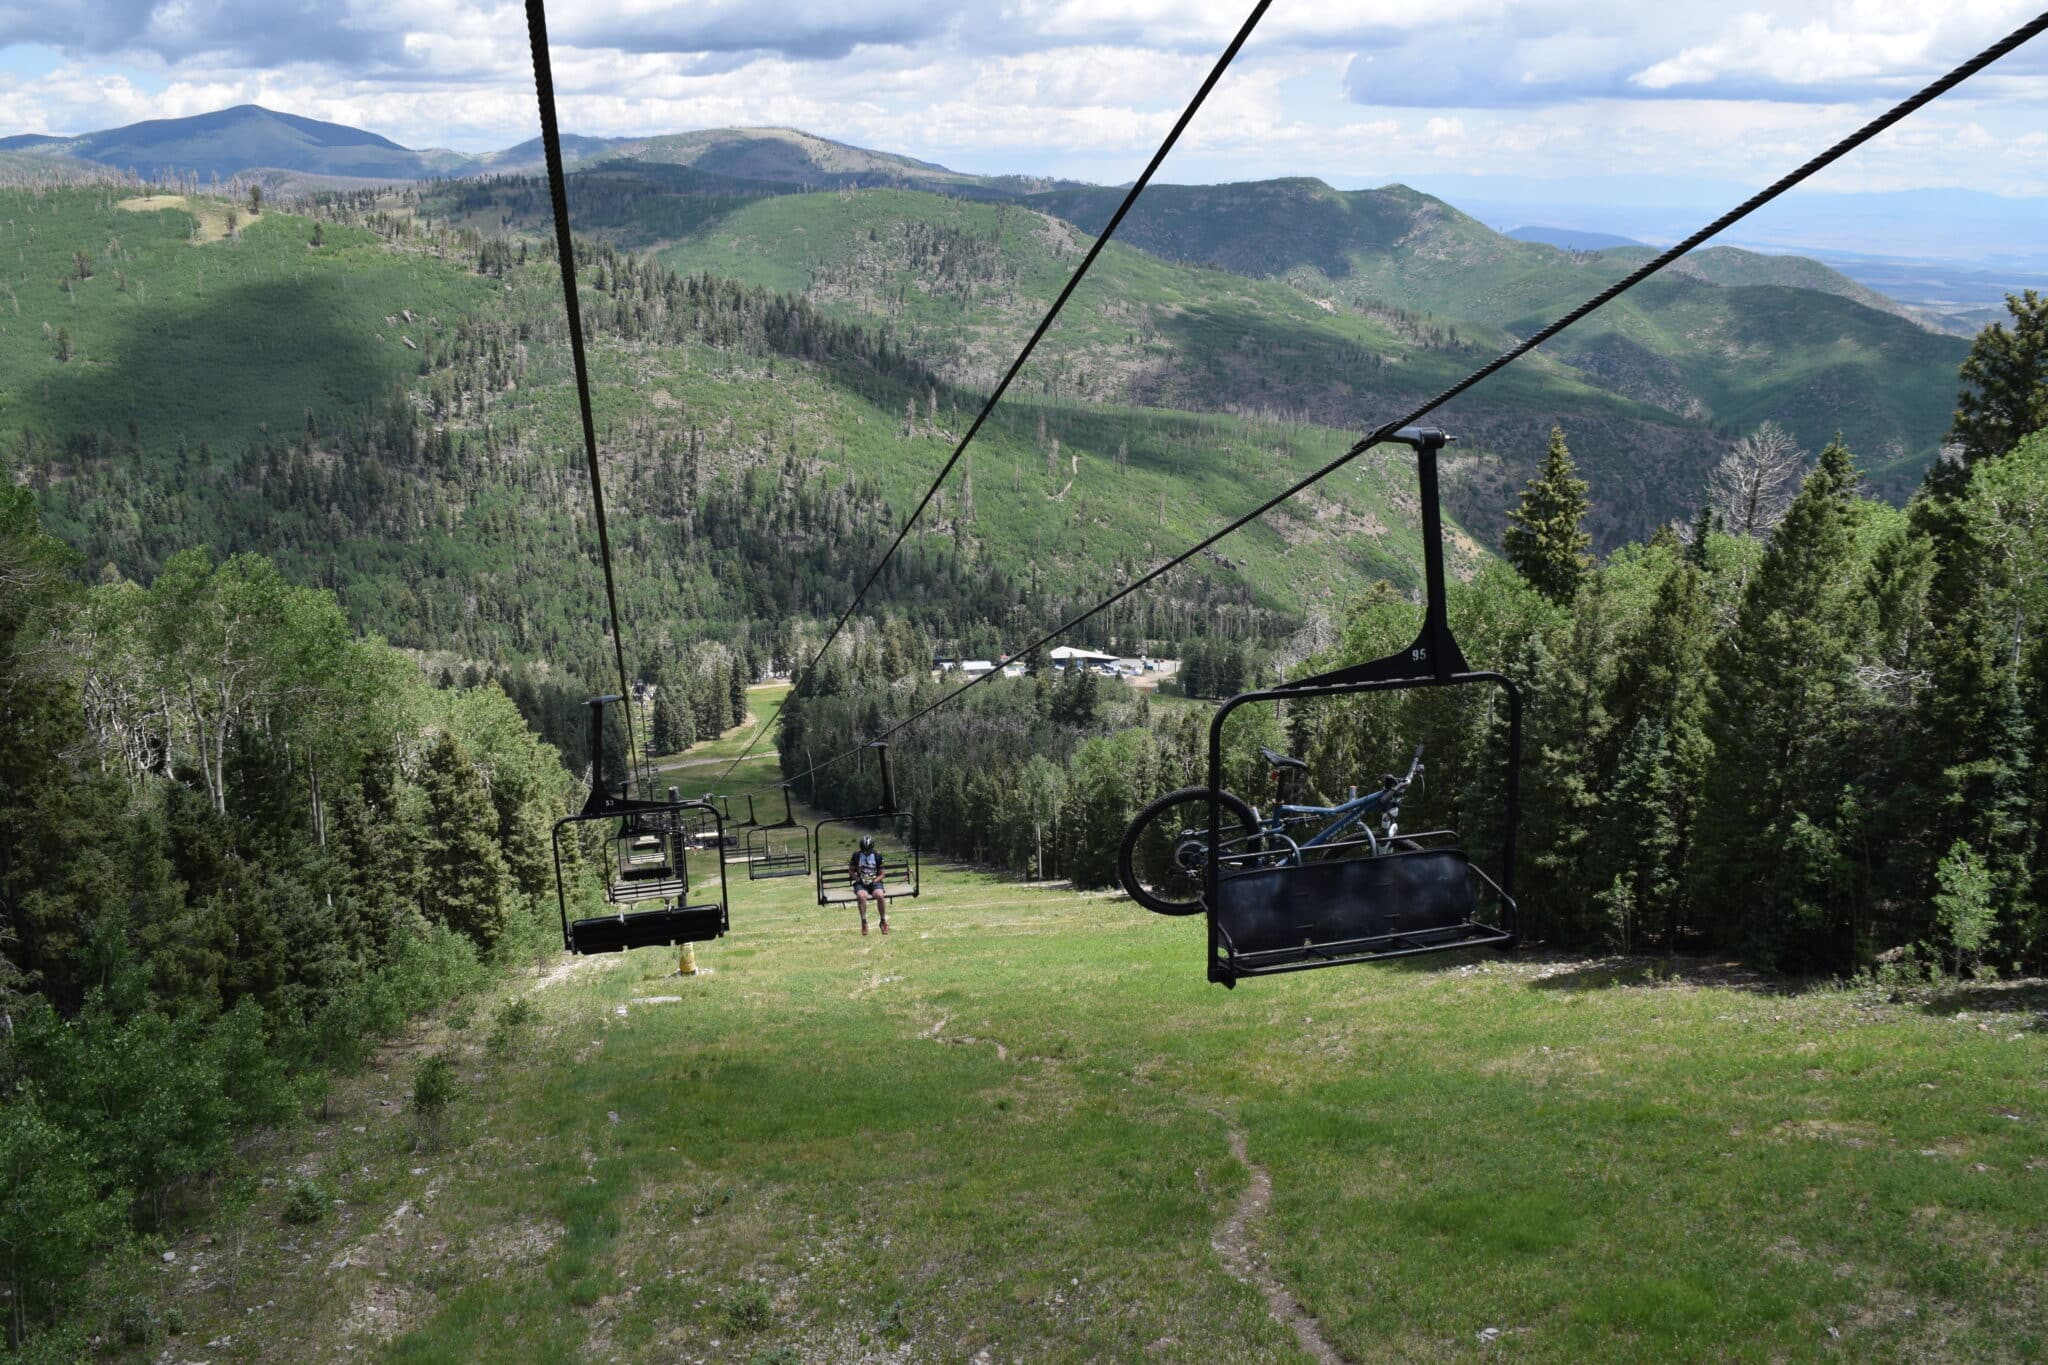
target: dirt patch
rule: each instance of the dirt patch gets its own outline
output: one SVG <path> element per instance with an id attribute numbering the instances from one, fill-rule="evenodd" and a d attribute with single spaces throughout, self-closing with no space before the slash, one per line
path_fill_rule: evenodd
<path id="1" fill-rule="evenodd" d="M 374 1280 L 367 1286 L 364 1294 L 351 1306 L 342 1323 L 342 1332 L 349 1337 L 365 1337 L 378 1342 L 388 1342 L 399 1336 L 422 1316 L 416 1308 L 414 1292 L 404 1285 L 385 1280 Z"/>
<path id="2" fill-rule="evenodd" d="M 488 1235 L 479 1242 L 475 1248 L 478 1259 L 495 1267 L 538 1265 L 549 1257 L 562 1239 L 563 1231 L 560 1226 L 527 1218 L 499 1233 Z"/>
<path id="3" fill-rule="evenodd" d="M 152 195 L 134 197 L 117 202 L 116 208 L 132 212 L 181 211 L 191 216 L 197 224 L 197 230 L 191 240 L 194 245 L 225 239 L 228 231 L 227 220 L 228 206 L 220 202 L 179 195 Z"/>
<path id="4" fill-rule="evenodd" d="M 1836 1142 L 1844 1146 L 1861 1148 L 1873 1145 L 1882 1136 L 1877 1130 L 1867 1125 L 1820 1119 L 1787 1120 L 1776 1125 L 1776 1131 L 1783 1136 L 1814 1141 Z"/>
<path id="5" fill-rule="evenodd" d="M 970 1035 L 942 1036 L 945 1026 L 950 1022 L 952 1016 L 946 1015 L 917 1035 L 922 1039 L 960 1046 L 975 1046 L 986 1044 L 993 1046 L 999 1061 L 1009 1061 L 1010 1053 L 1005 1044 L 993 1039 L 985 1039 Z"/>
<path id="6" fill-rule="evenodd" d="M 566 980 L 586 969 L 596 965 L 599 960 L 592 957 L 568 957 L 539 976 L 531 989 L 537 991 Z"/>
<path id="7" fill-rule="evenodd" d="M 1273 1273 L 1256 1250 L 1252 1228 L 1269 1213 L 1273 1186 L 1268 1172 L 1250 1159 L 1244 1132 L 1233 1123 L 1227 1128 L 1230 1153 L 1249 1173 L 1249 1180 L 1227 1220 L 1215 1232 L 1211 1242 L 1232 1276 L 1259 1290 L 1272 1317 L 1291 1330 L 1304 1354 L 1323 1365 L 1344 1365 L 1346 1359 L 1322 1333 L 1318 1323 Z"/>

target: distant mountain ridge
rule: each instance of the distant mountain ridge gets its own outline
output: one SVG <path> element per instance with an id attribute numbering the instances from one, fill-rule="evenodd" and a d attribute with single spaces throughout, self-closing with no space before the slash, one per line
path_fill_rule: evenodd
<path id="1" fill-rule="evenodd" d="M 24 134 L 0 138 L 0 154 L 67 159 L 153 179 L 253 177 L 268 171 L 333 180 L 395 181 L 538 172 L 545 164 L 539 138 L 483 155 L 410 148 L 366 130 L 246 104 L 201 115 L 149 121 L 72 136 Z M 563 136 L 564 157 L 571 165 L 626 159 L 652 164 L 680 166 L 735 179 L 812 188 L 919 187 L 972 196 L 1013 196 L 1071 183 L 1047 178 L 972 175 L 907 156 L 857 147 L 790 128 L 737 128 L 637 137 Z"/>
<path id="2" fill-rule="evenodd" d="M 473 159 L 445 150 L 412 150 L 379 135 L 345 125 L 280 112 L 250 104 L 190 117 L 155 120 L 69 137 L 29 135 L 0 139 L 0 150 L 70 158 L 153 179 L 229 177 L 267 168 L 317 175 L 378 180 L 418 179 L 448 174 Z"/>
<path id="3" fill-rule="evenodd" d="M 1615 234 L 1579 229 L 1534 225 L 1525 225 L 1506 230 L 1503 235 L 1516 240 L 1534 242 L 1567 250 L 1592 251 L 1623 247 L 1639 247 L 1647 244 L 1631 238 Z"/>

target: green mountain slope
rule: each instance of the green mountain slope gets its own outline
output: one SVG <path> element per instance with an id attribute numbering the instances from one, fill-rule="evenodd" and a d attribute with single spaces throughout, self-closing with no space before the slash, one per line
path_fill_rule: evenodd
<path id="1" fill-rule="evenodd" d="M 176 548 L 263 549 L 298 579 L 336 587 L 358 620 L 402 643 L 470 656 L 545 659 L 600 677 L 602 616 L 558 288 L 552 262 L 459 232 L 429 234 L 373 210 L 322 222 L 272 211 L 208 241 L 230 205 L 202 198 L 135 204 L 97 189 L 0 195 L 0 218 L 24 264 L 17 315 L 0 299 L 0 451 L 94 570 L 145 576 Z M 635 651 L 659 653 L 711 631 L 728 637 L 839 608 L 950 447 L 975 402 L 877 334 L 836 324 L 804 304 L 606 254 L 585 262 L 586 299 L 614 538 Z M 962 478 L 936 504 L 881 587 L 877 604 L 912 611 L 942 635 L 986 619 L 1018 632 L 1045 624 L 1310 468 L 1342 437 L 1300 422 L 1129 406 L 1086 406 L 1028 394 L 985 431 Z M 1246 627 L 1341 596 L 1375 575 L 1411 579 L 1416 561 L 1404 470 L 1386 462 L 1365 464 L 1234 540 L 1103 627 L 1158 639 Z M 91 278 L 58 284 L 81 248 L 92 254 Z"/>
<path id="2" fill-rule="evenodd" d="M 1711 247 L 1604 310 L 1553 344 L 1554 353 L 1619 393 L 1731 430 L 1773 417 L 1814 447 L 1839 430 L 1875 459 L 1925 466 L 1946 428 L 1964 342 L 1926 333 L 1894 303 L 1814 261 Z M 1120 231 L 1120 238 L 1169 259 L 1208 263 L 1251 276 L 1278 277 L 1313 297 L 1362 305 L 1377 302 L 1524 336 L 1653 256 L 1647 247 L 1577 253 L 1501 236 L 1440 200 L 1400 186 L 1346 193 L 1310 179 L 1150 190 Z M 1120 191 L 1069 189 L 1033 196 L 1029 202 L 1086 227 L 1105 220 Z"/>
<path id="3" fill-rule="evenodd" d="M 1287 414 L 1352 431 L 1370 427 L 1444 387 L 1509 338 L 1500 328 L 1465 329 L 1388 307 L 1315 297 L 1279 282 L 1180 265 L 1113 243 L 1042 347 L 1023 383 L 1026 391 L 1061 400 L 1124 402 L 1198 410 Z M 1006 203 L 980 203 L 903 190 L 750 198 L 732 203 L 677 239 L 651 238 L 643 207 L 610 221 L 597 209 L 611 201 L 572 189 L 572 212 L 586 229 L 613 232 L 684 271 L 704 270 L 778 289 L 799 290 L 835 315 L 887 327 L 911 353 L 953 381 L 983 388 L 993 382 L 1086 250 L 1086 240 L 1060 219 Z M 1496 457 L 1467 465 L 1452 495 L 1461 515 L 1487 540 L 1501 523 L 1510 489 L 1540 452 L 1550 424 L 1562 422 L 1607 494 L 1595 517 L 1603 539 L 1637 534 L 1694 504 L 1722 440 L 1704 423 L 1604 388 L 1596 379 L 1539 355 L 1452 407 L 1445 417 L 1474 451 Z"/>

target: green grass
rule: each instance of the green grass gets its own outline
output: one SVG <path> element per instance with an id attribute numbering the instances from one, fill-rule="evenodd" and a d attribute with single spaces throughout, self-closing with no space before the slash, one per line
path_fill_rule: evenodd
<path id="1" fill-rule="evenodd" d="M 803 880 L 751 883 L 734 866 L 732 935 L 697 954 L 709 974 L 677 981 L 667 951 L 557 964 L 506 987 L 540 1014 L 507 1045 L 431 1027 L 382 1059 L 289 1158 L 305 1178 L 329 1179 L 345 1205 L 328 1224 L 296 1229 L 260 1207 L 260 1265 L 233 1311 L 213 1283 L 221 1257 L 195 1232 L 170 1283 L 197 1342 L 232 1333 L 215 1360 L 341 1354 L 398 1360 L 756 1359 L 966 1358 L 1240 1360 L 1288 1358 L 1294 1342 L 1211 1245 L 1250 1178 L 1229 1153 L 1233 1125 L 1273 1182 L 1272 1208 L 1249 1231 L 1272 1270 L 1349 1359 L 1434 1359 L 1482 1354 L 1478 1333 L 1498 1327 L 1496 1349 L 1539 1360 L 2027 1359 L 2045 1350 L 2039 1201 L 2048 1175 L 2048 1038 L 2037 1028 L 2042 988 L 1964 987 L 1920 1001 L 1846 990 L 1777 995 L 1715 969 L 1663 980 L 1640 964 L 1473 957 L 1265 980 L 1228 993 L 1202 983 L 1200 925 L 1145 916 L 1117 898 L 1008 884 L 964 869 L 928 868 L 925 896 L 893 908 L 894 935 L 860 938 L 851 912 L 815 908 Z M 417 1061 L 446 1050 L 465 1081 L 441 1148 L 420 1153 L 400 1104 Z M 774 760 L 755 758 L 742 774 L 765 793 Z"/>

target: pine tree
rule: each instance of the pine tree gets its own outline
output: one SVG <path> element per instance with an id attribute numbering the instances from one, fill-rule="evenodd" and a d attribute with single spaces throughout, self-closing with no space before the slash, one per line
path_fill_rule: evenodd
<path id="1" fill-rule="evenodd" d="M 1607 855 L 1617 875 L 1629 876 L 1635 935 L 1656 935 L 1670 944 L 1686 924 L 1690 910 L 1689 889 L 1681 873 L 1690 861 L 1698 809 L 1696 792 L 1712 751 L 1705 729 L 1714 638 L 1713 610 L 1701 573 L 1685 558 L 1674 565 L 1660 584 L 1647 616 L 1622 642 L 1607 704 L 1616 733 L 1627 741 L 1615 765 L 1618 786 L 1633 767 L 1639 789 L 1657 792 L 1662 805 L 1655 837 L 1671 841 L 1652 865 L 1634 861 L 1633 843 L 1649 835 L 1640 824 L 1608 842 Z M 1639 751 L 1645 729 L 1655 734 L 1656 754 Z"/>
<path id="2" fill-rule="evenodd" d="M 1627 954 L 1639 946 L 1646 929 L 1655 926 L 1667 929 L 1676 922 L 1683 848 L 1679 777 L 1662 725 L 1646 717 L 1631 730 L 1601 812 L 1600 841 L 1607 865 L 1615 869 L 1603 900 L 1619 950 Z"/>
<path id="3" fill-rule="evenodd" d="M 748 714 L 747 681 L 741 661 L 735 657 L 728 673 L 728 698 L 730 725 L 737 726 L 745 724 Z"/>
<path id="4" fill-rule="evenodd" d="M 1590 506 L 1587 483 L 1575 476 L 1575 467 L 1562 429 L 1554 426 L 1542 469 L 1523 489 L 1520 506 L 1510 514 L 1510 524 L 1503 539 L 1507 560 L 1543 595 L 1560 605 L 1569 603 L 1588 572 L 1591 537 L 1580 525 Z"/>
<path id="5" fill-rule="evenodd" d="M 1950 434 L 1968 465 L 2007 453 L 2024 436 L 2048 426 L 2048 299 L 2030 288 L 2020 295 L 2007 295 L 2007 306 L 2014 326 L 1994 323 L 1979 334 L 1959 373 L 1963 383 Z"/>
<path id="6" fill-rule="evenodd" d="M 465 934 L 485 949 L 495 944 L 506 929 L 510 878 L 496 838 L 498 819 L 485 784 L 457 738 L 444 732 L 428 751 L 420 781 L 426 797 L 426 839 L 423 906 L 427 916 Z"/>
<path id="7" fill-rule="evenodd" d="M 1707 732 L 1715 751 L 1706 782 L 1693 892 L 1727 942 L 1740 943 L 1779 967 L 1802 967 L 1842 962 L 1850 888 L 1838 874 L 1844 845 L 1852 655 L 1845 623 L 1852 621 L 1856 473 L 1850 453 L 1837 440 L 1826 448 L 1775 533 L 1743 596 L 1735 625 L 1716 645 Z"/>

